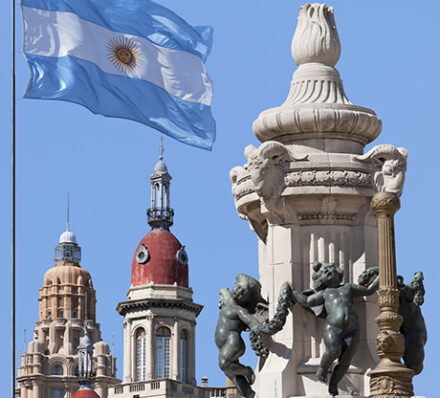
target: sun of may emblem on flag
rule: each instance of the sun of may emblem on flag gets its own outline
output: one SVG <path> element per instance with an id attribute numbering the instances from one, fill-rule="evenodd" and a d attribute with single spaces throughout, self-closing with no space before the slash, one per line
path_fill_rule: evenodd
<path id="1" fill-rule="evenodd" d="M 214 141 L 216 127 L 212 112 L 213 84 L 204 64 L 212 46 L 212 28 L 207 26 L 191 26 L 170 10 L 150 0 L 21 0 L 25 32 L 23 49 L 31 71 L 31 78 L 24 98 L 70 101 L 84 106 L 94 113 L 137 121 L 158 130 L 183 143 L 210 150 Z"/>
<path id="2" fill-rule="evenodd" d="M 110 40 L 107 47 L 108 52 L 108 56 L 113 65 L 121 71 L 134 71 L 141 63 L 140 55 L 141 53 L 139 45 L 132 40 L 124 37 L 118 37 Z"/>

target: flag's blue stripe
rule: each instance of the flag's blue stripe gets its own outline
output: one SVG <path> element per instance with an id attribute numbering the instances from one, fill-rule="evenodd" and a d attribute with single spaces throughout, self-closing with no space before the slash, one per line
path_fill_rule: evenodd
<path id="1" fill-rule="evenodd" d="M 63 100 L 77 103 L 86 107 L 94 113 L 112 117 L 126 118 L 146 124 L 184 143 L 210 150 L 215 139 L 215 122 L 212 116 L 211 107 L 198 103 L 185 101 L 174 97 L 161 88 L 143 80 L 104 73 L 93 63 L 70 56 L 60 57 L 49 57 L 27 54 L 27 58 L 32 72 L 31 79 L 25 96 L 26 98 Z"/>
<path id="2" fill-rule="evenodd" d="M 155 44 L 165 47 L 189 52 L 199 56 L 205 61 L 212 47 L 212 28 L 208 26 L 193 27 L 170 10 L 150 0 L 22 0 L 22 6 L 51 11 L 61 11 L 74 13 L 82 19 L 104 27 L 110 30 L 145 37 Z"/>

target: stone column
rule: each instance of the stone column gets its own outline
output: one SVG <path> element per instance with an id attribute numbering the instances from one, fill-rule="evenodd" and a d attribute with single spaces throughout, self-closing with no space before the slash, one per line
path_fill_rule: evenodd
<path id="1" fill-rule="evenodd" d="M 41 394 L 41 391 L 40 386 L 38 382 L 35 382 L 32 384 L 33 398 L 43 398 Z"/>
<path id="2" fill-rule="evenodd" d="M 399 295 L 397 282 L 394 223 L 394 215 L 400 207 L 400 201 L 397 194 L 388 192 L 378 192 L 373 197 L 371 206 L 377 214 L 379 254 L 379 299 L 380 315 L 375 319 L 381 329 L 376 341 L 377 345 L 377 353 L 380 358 L 380 362 L 370 373 L 370 397 L 381 398 L 396 397 L 408 397 L 413 396 L 412 378 L 415 373 L 400 362 L 404 352 L 404 336 L 398 332 L 403 320 L 398 313 Z"/>
<path id="3" fill-rule="evenodd" d="M 131 349 L 131 345 L 130 336 L 131 332 L 130 328 L 130 324 L 129 320 L 124 320 L 123 326 L 124 330 L 124 350 L 123 373 L 123 383 L 127 383 L 131 382 L 131 368 L 130 370 L 131 364 L 130 359 Z"/>
<path id="4" fill-rule="evenodd" d="M 153 316 L 147 316 L 146 319 L 147 324 L 146 331 L 146 339 L 148 339 L 148 343 L 146 345 L 146 380 L 150 380 L 154 379 L 154 373 L 153 375 L 154 369 L 154 337 Z"/>
<path id="5" fill-rule="evenodd" d="M 170 346 L 171 352 L 171 359 L 172 363 L 171 370 L 171 378 L 176 380 L 180 380 L 179 367 L 179 338 L 180 340 L 179 331 L 179 323 L 177 317 L 174 318 L 173 335 L 172 333 L 173 338 L 171 342 L 172 346 L 171 348 Z"/>
<path id="6" fill-rule="evenodd" d="M 27 395 L 28 390 L 26 386 L 27 385 L 22 385 L 21 388 L 21 397 L 19 398 L 28 398 L 28 393 Z"/>

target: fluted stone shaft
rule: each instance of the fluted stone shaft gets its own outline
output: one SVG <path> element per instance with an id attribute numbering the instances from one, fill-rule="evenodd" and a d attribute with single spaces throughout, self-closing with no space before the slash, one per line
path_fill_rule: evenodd
<path id="1" fill-rule="evenodd" d="M 400 201 L 396 194 L 384 192 L 378 192 L 373 197 L 371 205 L 377 215 L 378 233 L 379 262 L 380 272 L 380 279 L 379 283 L 380 288 L 390 288 L 397 289 L 397 284 L 396 262 L 395 247 L 394 220 L 394 214 L 400 209 Z"/>
<path id="2" fill-rule="evenodd" d="M 376 340 L 377 348 L 377 353 L 380 358 L 380 362 L 370 373 L 370 397 L 374 398 L 409 397 L 413 396 L 412 378 L 414 373 L 400 362 L 404 352 L 404 337 L 398 332 L 403 319 L 397 312 L 399 303 L 399 291 L 397 287 L 396 254 L 395 248 L 394 215 L 400 207 L 400 201 L 397 194 L 388 192 L 378 192 L 372 197 L 371 206 L 377 215 L 379 260 L 379 299 L 380 315 L 375 319 L 381 330 Z"/>

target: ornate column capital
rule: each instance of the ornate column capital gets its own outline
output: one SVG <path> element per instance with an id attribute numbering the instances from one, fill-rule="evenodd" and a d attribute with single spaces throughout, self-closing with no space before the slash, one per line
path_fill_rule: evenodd
<path id="1" fill-rule="evenodd" d="M 400 200 L 397 194 L 389 192 L 376 192 L 373 197 L 371 201 L 371 206 L 374 211 L 378 214 L 384 214 L 392 216 L 400 209 Z"/>

